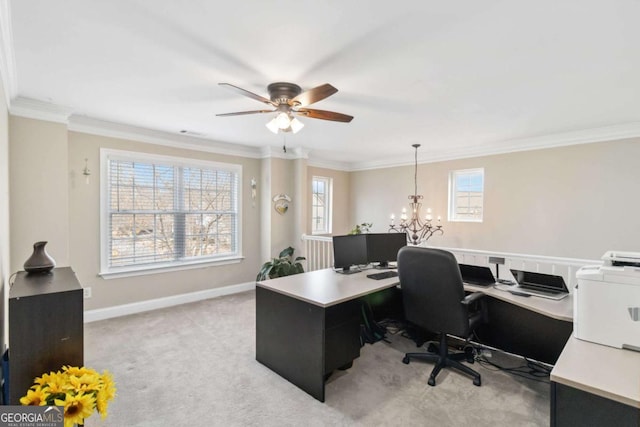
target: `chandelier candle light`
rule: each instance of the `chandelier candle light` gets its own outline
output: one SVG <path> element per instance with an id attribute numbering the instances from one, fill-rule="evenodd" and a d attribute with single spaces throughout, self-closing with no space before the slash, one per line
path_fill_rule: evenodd
<path id="1" fill-rule="evenodd" d="M 428 240 L 435 233 L 443 234 L 440 215 L 437 218 L 437 224 L 433 226 L 432 221 L 433 219 L 430 208 L 427 209 L 424 221 L 420 218 L 421 199 L 424 197 L 417 194 L 417 151 L 421 144 L 413 144 L 415 151 L 414 188 L 414 194 L 409 196 L 410 204 L 410 208 L 412 212 L 410 220 L 408 217 L 406 208 L 403 208 L 400 218 L 400 224 L 395 225 L 395 215 L 391 213 L 389 232 L 403 232 L 407 233 L 407 239 L 408 243 L 415 245 Z"/>

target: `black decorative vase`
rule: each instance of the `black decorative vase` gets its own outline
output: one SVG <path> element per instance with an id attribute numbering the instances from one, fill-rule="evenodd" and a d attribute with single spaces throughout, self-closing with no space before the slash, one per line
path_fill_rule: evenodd
<path id="1" fill-rule="evenodd" d="M 55 261 L 46 251 L 45 247 L 47 243 L 46 241 L 35 242 L 33 246 L 34 250 L 32 255 L 24 262 L 24 270 L 30 274 L 37 274 L 46 273 L 52 270 L 55 266 Z"/>

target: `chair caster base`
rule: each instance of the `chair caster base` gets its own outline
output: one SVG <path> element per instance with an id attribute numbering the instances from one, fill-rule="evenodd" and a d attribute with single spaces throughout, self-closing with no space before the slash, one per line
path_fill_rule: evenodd
<path id="1" fill-rule="evenodd" d="M 474 378 L 473 380 L 473 384 L 476 386 L 481 386 L 481 379 L 479 378 Z"/>
<path id="2" fill-rule="evenodd" d="M 435 378 L 430 377 L 428 381 L 428 385 L 430 386 L 434 386 L 436 385 Z"/>
<path id="3" fill-rule="evenodd" d="M 406 356 L 402 359 L 402 363 L 407 364 L 411 363 L 410 362 L 410 358 L 407 356 Z"/>
<path id="4" fill-rule="evenodd" d="M 469 346 L 467 346 L 464 348 L 464 352 L 466 357 L 466 361 L 471 364 L 472 364 L 475 362 L 474 351 L 473 347 Z"/>

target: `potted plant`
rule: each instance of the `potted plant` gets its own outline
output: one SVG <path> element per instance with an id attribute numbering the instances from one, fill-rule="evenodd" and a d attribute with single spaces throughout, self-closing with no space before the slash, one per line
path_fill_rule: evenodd
<path id="1" fill-rule="evenodd" d="M 294 248 L 290 246 L 280 252 L 279 257 L 266 262 L 262 266 L 256 278 L 256 281 L 266 280 L 268 278 L 273 278 L 286 276 L 305 272 L 302 265 L 299 261 L 305 260 L 305 257 L 299 257 L 293 258 Z"/>
<path id="2" fill-rule="evenodd" d="M 352 235 L 356 235 L 360 234 L 367 233 L 369 232 L 371 227 L 372 227 L 372 223 L 364 223 L 360 224 L 356 224 L 354 228 L 347 234 Z"/>
<path id="3" fill-rule="evenodd" d="M 107 370 L 100 374 L 95 370 L 85 367 L 63 366 L 60 370 L 43 374 L 42 376 L 35 378 L 34 383 L 28 390 L 26 395 L 19 400 L 22 405 L 49 406 L 64 406 L 64 426 L 83 426 L 86 418 L 91 416 L 96 410 L 104 420 L 107 416 L 108 402 L 116 396 L 116 388 L 112 376 Z"/>

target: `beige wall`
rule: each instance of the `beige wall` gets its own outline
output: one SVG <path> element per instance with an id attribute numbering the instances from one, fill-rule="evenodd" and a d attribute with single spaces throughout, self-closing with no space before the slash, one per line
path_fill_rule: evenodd
<path id="1" fill-rule="evenodd" d="M 7 318 L 8 280 L 10 274 L 10 238 L 9 215 L 9 115 L 4 86 L 0 78 L 0 295 L 2 296 L 0 306 L 0 321 L 2 325 L 0 328 L 0 350 L 4 351 L 8 336 Z"/>
<path id="2" fill-rule="evenodd" d="M 294 185 L 293 202 L 295 226 L 293 235 L 294 241 L 293 247 L 302 252 L 302 243 L 299 238 L 307 231 L 307 225 L 310 219 L 308 219 L 310 200 L 310 189 L 308 185 L 308 159 L 297 159 L 293 161 L 293 175 Z"/>
<path id="3" fill-rule="evenodd" d="M 296 228 L 296 209 L 295 205 L 299 205 L 302 201 L 295 197 L 295 166 L 293 160 L 277 158 L 265 159 L 270 162 L 270 185 L 265 189 L 269 195 L 268 205 L 263 208 L 270 210 L 270 254 L 269 258 L 275 257 L 279 254 L 281 250 L 289 246 L 296 248 L 296 242 L 299 241 L 295 236 Z M 274 210 L 274 206 L 273 197 L 284 193 L 293 199 L 289 204 L 289 209 L 283 216 Z"/>
<path id="4" fill-rule="evenodd" d="M 85 301 L 86 309 L 95 309 L 252 281 L 261 264 L 288 245 L 301 249 L 298 230 L 310 231 L 310 178 L 315 175 L 333 177 L 333 234 L 345 234 L 357 223 L 372 222 L 374 233 L 387 231 L 389 214 L 408 205 L 407 197 L 413 190 L 413 166 L 390 168 L 352 173 L 308 166 L 305 159 L 251 159 L 192 151 L 68 131 L 65 125 L 12 116 L 6 121 L 7 109 L 5 104 L 0 114 L 0 160 L 9 165 L 9 185 L 6 175 L 0 175 L 0 227 L 8 228 L 1 212 L 10 209 L 10 244 L 7 232 L 0 239 L 1 262 L 10 266 L 2 275 L 22 269 L 22 264 L 31 252 L 31 245 L 38 240 L 49 240 L 48 249 L 59 265 L 72 265 L 83 285 L 92 287 L 93 297 Z M 424 205 L 443 217 L 446 235 L 429 240 L 430 245 L 580 258 L 598 258 L 606 249 L 639 250 L 640 227 L 636 218 L 640 205 L 636 187 L 640 174 L 636 163 L 640 155 L 640 139 L 625 140 L 490 156 L 419 165 L 418 191 L 425 196 Z M 243 191 L 242 242 L 244 260 L 237 264 L 106 280 L 98 276 L 100 259 L 99 198 L 99 148 L 108 148 L 237 163 L 243 165 Z M 485 219 L 483 223 L 450 223 L 446 220 L 448 177 L 450 170 L 485 167 Z M 281 192 L 292 196 L 291 208 L 284 216 L 274 213 L 272 198 Z M 256 201 L 251 199 L 250 182 L 253 176 L 259 181 Z M 87 185 L 82 174 L 85 157 L 93 173 Z M 10 188 L 10 204 L 6 195 L 7 184 Z"/>
<path id="5" fill-rule="evenodd" d="M 272 163 L 270 158 L 266 158 L 261 160 L 260 178 L 257 183 L 257 198 L 260 202 L 260 242 L 259 240 L 261 258 L 264 262 L 272 257 L 271 240 L 271 217 L 276 213 L 272 211 L 271 198 L 271 171 Z"/>
<path id="6" fill-rule="evenodd" d="M 67 150 L 67 125 L 13 116 L 10 120 L 9 159 L 10 181 L 10 225 L 11 229 L 10 250 L 10 270 L 14 272 L 22 269 L 23 262 L 33 253 L 32 244 L 37 241 L 47 241 L 47 251 L 55 259 L 57 266 L 69 266 L 69 212 Z"/>
<path id="7" fill-rule="evenodd" d="M 423 207 L 431 206 L 435 215 L 442 215 L 446 235 L 429 239 L 429 245 L 576 258 L 598 259 L 607 249 L 640 251 L 640 222 L 637 217 L 640 207 L 637 186 L 640 181 L 640 139 L 622 140 L 473 158 L 418 165 L 418 193 L 425 196 Z M 402 206 L 408 206 L 407 196 L 413 192 L 413 166 L 353 172 L 351 191 L 355 196 L 354 219 L 374 222 L 374 231 L 384 231 L 390 214 L 395 211 L 397 217 Z M 452 170 L 485 167 L 485 188 L 484 223 L 451 223 L 447 221 L 448 174 Z"/>
<path id="8" fill-rule="evenodd" d="M 251 198 L 250 183 L 251 178 L 260 176 L 260 160 L 178 149 L 126 140 L 110 138 L 69 131 L 68 163 L 69 167 L 70 222 L 72 226 L 69 234 L 71 264 L 83 285 L 92 287 L 93 298 L 85 300 L 85 309 L 90 309 L 106 307 L 253 281 L 261 263 L 260 246 L 256 239 L 260 234 L 260 206 L 258 201 L 254 204 Z M 105 148 L 232 163 L 242 165 L 242 249 L 244 258 L 240 263 L 106 280 L 98 276 L 100 263 L 99 218 L 100 208 L 99 157 L 101 148 Z M 82 172 L 87 157 L 92 173 L 89 184 L 85 183 Z"/>
<path id="9" fill-rule="evenodd" d="M 308 194 L 311 195 L 312 181 L 313 176 L 319 176 L 328 177 L 333 179 L 333 194 L 332 233 L 334 235 L 340 235 L 348 233 L 356 222 L 352 221 L 350 215 L 351 205 L 350 178 L 351 174 L 348 172 L 316 167 L 308 167 L 307 178 L 307 184 Z M 308 198 L 307 207 L 307 217 L 305 231 L 306 234 L 311 234 L 311 200 Z"/>

